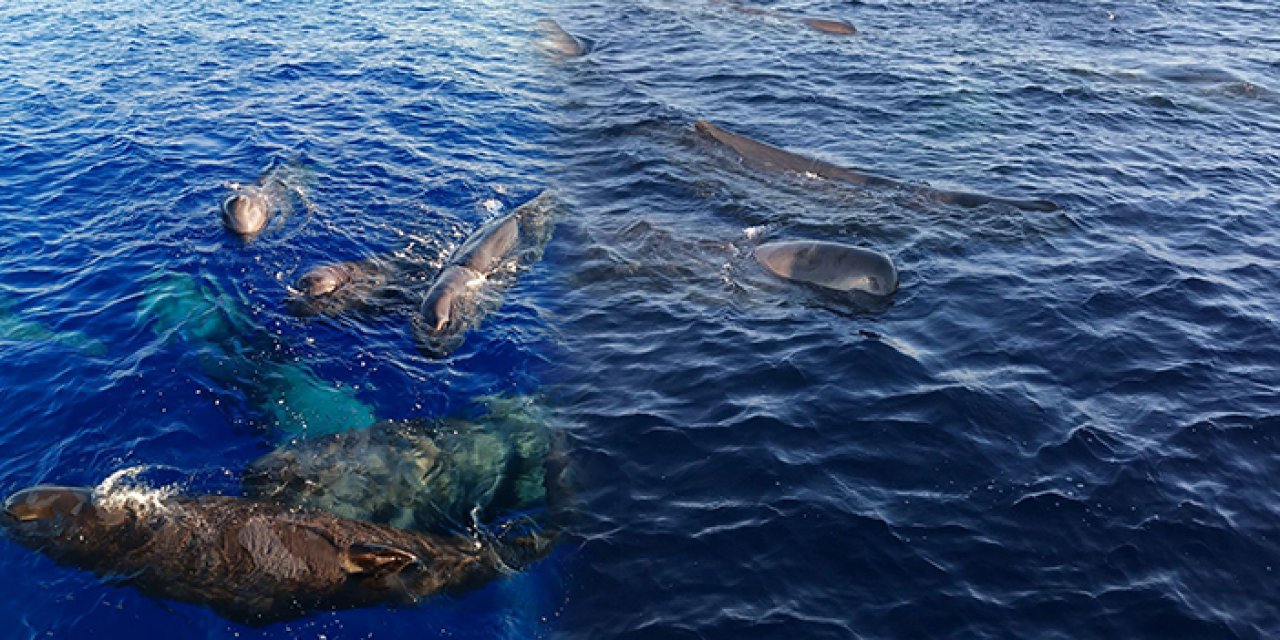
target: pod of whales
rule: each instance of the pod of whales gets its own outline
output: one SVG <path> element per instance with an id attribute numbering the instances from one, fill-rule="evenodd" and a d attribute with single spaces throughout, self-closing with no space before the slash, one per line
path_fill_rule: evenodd
<path id="1" fill-rule="evenodd" d="M 783 241 L 763 244 L 756 248 L 753 255 L 757 262 L 769 271 L 780 277 L 837 291 L 858 291 L 877 296 L 887 296 L 896 291 L 898 284 L 897 270 L 889 257 L 872 250 L 840 243 L 821 241 Z"/>
<path id="2" fill-rule="evenodd" d="M 1047 200 L 1012 199 L 985 195 L 912 186 L 898 181 L 837 166 L 817 159 L 807 158 L 728 131 L 706 120 L 697 120 L 693 126 L 699 134 L 732 150 L 746 162 L 765 169 L 815 176 L 856 185 L 913 189 L 917 195 L 933 201 L 972 208 L 995 203 L 1026 210 L 1049 212 L 1057 210 L 1057 204 Z"/>
<path id="3" fill-rule="evenodd" d="M 253 625 L 300 617 L 310 612 L 384 604 L 412 604 L 426 597 L 469 590 L 546 556 L 553 540 L 535 535 L 510 536 L 498 541 L 420 533 L 262 502 L 224 496 L 132 498 L 79 487 L 37 486 L 12 494 L 0 515 L 0 525 L 14 542 L 40 551 L 57 562 L 107 576 L 150 595 L 208 606 L 227 618 Z"/>
<path id="4" fill-rule="evenodd" d="M 508 282 L 504 282 L 499 272 L 513 270 L 519 261 L 539 258 L 549 236 L 549 225 L 553 198 L 549 192 L 544 192 L 506 216 L 496 219 L 478 229 L 453 255 L 427 291 L 420 305 L 418 315 L 413 319 L 412 328 L 419 351 L 429 357 L 443 357 L 461 345 L 466 332 L 481 321 L 498 303 L 494 298 Z"/>

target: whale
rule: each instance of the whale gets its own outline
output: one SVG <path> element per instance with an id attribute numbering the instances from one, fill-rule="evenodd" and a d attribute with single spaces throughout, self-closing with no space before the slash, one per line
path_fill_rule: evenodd
<path id="1" fill-rule="evenodd" d="M 220 386 L 241 395 L 260 417 L 263 426 L 284 440 L 300 437 L 315 436 L 369 426 L 377 421 L 372 408 L 361 400 L 351 385 L 339 385 L 323 379 L 307 363 L 278 358 L 281 348 L 278 338 L 255 321 L 243 298 L 209 280 L 182 273 L 158 269 L 142 279 L 145 286 L 135 312 L 135 323 L 147 326 L 154 335 L 167 341 L 182 343 L 194 354 L 199 372 Z"/>
<path id="2" fill-rule="evenodd" d="M 307 194 L 306 186 L 311 181 L 312 173 L 303 163 L 296 159 L 272 164 L 259 178 L 255 184 L 249 185 L 232 182 L 224 184 L 231 192 L 222 202 L 220 216 L 225 228 L 248 243 L 263 233 L 275 218 L 285 219 L 293 213 L 295 203 L 300 203 L 309 212 L 314 212 L 316 208 Z"/>
<path id="3" fill-rule="evenodd" d="M 842 20 L 834 19 L 808 17 L 799 19 L 795 15 L 781 11 L 743 5 L 735 0 L 712 0 L 712 4 L 727 4 L 735 11 L 749 15 L 756 15 L 785 20 L 796 20 L 816 31 L 832 35 L 853 35 L 857 33 L 856 28 L 851 24 Z"/>
<path id="4" fill-rule="evenodd" d="M 225 200 L 222 207 L 222 218 L 225 225 L 232 232 L 245 239 L 251 239 L 260 234 L 270 220 L 271 214 L 271 206 L 264 188 L 253 186 L 242 186 L 232 195 Z"/>
<path id="5" fill-rule="evenodd" d="M 250 463 L 242 476 L 245 496 L 301 508 L 321 510 L 349 518 L 392 525 L 400 528 L 440 533 L 461 532 L 477 518 L 484 522 L 514 514 L 547 512 L 560 494 L 559 457 L 550 414 L 541 404 L 524 397 L 494 397 L 487 400 L 488 414 L 474 418 L 384 420 L 368 428 L 285 444 Z"/>
<path id="6" fill-rule="evenodd" d="M 555 537 L 521 530 L 499 538 L 433 535 L 236 497 L 216 496 L 187 497 L 161 494 L 145 498 L 114 494 L 85 487 L 39 485 L 18 491 L 8 498 L 0 515 L 0 526 L 10 540 L 43 553 L 56 562 L 89 571 L 150 595 L 206 606 L 230 620 L 256 626 L 291 619 L 319 611 L 379 605 L 411 605 L 434 595 L 462 593 L 532 564 L 549 553 Z"/>
<path id="7" fill-rule="evenodd" d="M 586 49 L 582 43 L 554 20 L 550 19 L 541 19 L 536 22 L 537 27 L 542 31 L 543 37 L 538 43 L 545 51 L 563 57 L 580 57 L 586 53 Z"/>
<path id="8" fill-rule="evenodd" d="M 309 269 L 289 289 L 286 307 L 291 314 L 299 317 L 332 316 L 351 311 L 364 311 L 378 306 L 394 297 L 394 269 L 383 261 L 370 259 L 361 261 L 345 261 L 322 264 Z"/>
<path id="9" fill-rule="evenodd" d="M 493 277 L 500 268 L 513 266 L 525 248 L 540 257 L 541 248 L 549 238 L 546 233 L 552 196 L 544 192 L 507 215 L 485 224 L 471 235 L 453 254 L 425 293 L 411 324 L 418 350 L 425 356 L 435 358 L 444 357 L 461 345 L 467 331 L 478 324 L 492 307 L 494 301 L 485 299 L 486 295 L 497 293 L 503 283 L 493 284 Z"/>
<path id="10" fill-rule="evenodd" d="M 757 167 L 773 171 L 788 172 L 861 186 L 912 189 L 916 195 L 932 201 L 972 208 L 990 204 L 999 204 L 1024 210 L 1047 212 L 1057 211 L 1058 206 L 1050 200 L 1008 198 L 956 191 L 917 187 L 892 179 L 838 166 L 818 159 L 808 158 L 726 130 L 706 120 L 699 120 L 694 123 L 694 128 L 697 133 L 733 151 L 747 163 Z"/>
<path id="11" fill-rule="evenodd" d="M 832 35 L 853 35 L 857 33 L 856 28 L 851 24 L 841 20 L 818 18 L 803 18 L 801 22 L 813 29 L 820 32 Z"/>
<path id="12" fill-rule="evenodd" d="M 870 249 L 829 241 L 801 240 L 768 242 L 755 248 L 753 255 L 756 261 L 768 271 L 787 280 L 810 284 L 829 290 L 843 292 L 857 291 L 876 296 L 889 296 L 899 287 L 897 270 L 889 257 Z"/>

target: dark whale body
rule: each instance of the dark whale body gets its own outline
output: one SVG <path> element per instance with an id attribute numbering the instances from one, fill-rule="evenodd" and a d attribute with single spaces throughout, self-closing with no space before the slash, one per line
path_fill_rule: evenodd
<path id="1" fill-rule="evenodd" d="M 877 296 L 888 296 L 898 288 L 898 276 L 895 266 L 887 256 L 868 249 L 840 243 L 820 241 L 788 241 L 767 243 L 755 248 L 754 257 L 766 269 L 782 278 L 814 285 L 836 291 L 859 291 Z"/>
<path id="2" fill-rule="evenodd" d="M 837 166 L 817 159 L 807 158 L 731 132 L 705 120 L 697 120 L 694 125 L 696 132 L 732 150 L 748 162 L 765 169 L 815 175 L 826 179 L 840 181 L 856 185 L 901 188 L 913 188 L 899 181 Z M 1058 209 L 1057 204 L 1047 200 L 1012 199 L 964 192 L 941 190 L 929 188 L 915 188 L 916 193 L 930 200 L 972 208 L 993 203 L 1001 204 L 1025 210 L 1050 212 Z"/>
<path id="3" fill-rule="evenodd" d="M 6 503 L 0 522 L 10 537 L 22 545 L 42 551 L 56 561 L 117 579 L 150 595 L 206 605 L 227 618 L 253 625 L 295 618 L 313 611 L 386 604 L 411 604 L 426 596 L 468 590 L 547 554 L 550 540 L 530 536 L 491 544 L 467 537 L 424 534 L 232 497 L 166 498 L 153 503 L 113 499 L 86 488 L 38 486 L 15 493 Z"/>
<path id="4" fill-rule="evenodd" d="M 466 331 L 480 322 L 486 313 L 481 297 L 489 286 L 486 281 L 501 267 L 512 264 L 512 260 L 529 230 L 545 227 L 551 195 L 543 193 L 506 216 L 497 219 L 481 227 L 451 256 L 446 266 L 435 279 L 423 298 L 412 326 L 418 350 L 429 357 L 443 357 L 461 345 Z M 545 238 L 527 238 L 532 242 L 545 242 Z"/>
<path id="5" fill-rule="evenodd" d="M 361 261 L 348 261 L 322 264 L 309 270 L 296 281 L 286 302 L 286 306 L 292 315 L 303 317 L 322 315 L 331 316 L 350 311 L 365 311 L 392 301 L 395 297 L 394 270 L 391 266 L 380 261 L 370 259 Z"/>

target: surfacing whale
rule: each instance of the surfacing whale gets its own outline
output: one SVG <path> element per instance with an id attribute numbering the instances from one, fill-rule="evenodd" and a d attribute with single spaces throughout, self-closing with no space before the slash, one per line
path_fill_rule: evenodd
<path id="1" fill-rule="evenodd" d="M 365 311 L 392 302 L 396 299 L 395 268 L 388 262 L 376 259 L 327 263 L 311 268 L 290 287 L 286 307 L 292 315 L 303 317 L 322 315 L 331 316 L 350 311 Z"/>
<path id="2" fill-rule="evenodd" d="M 735 0 L 712 0 L 712 4 L 727 4 L 739 13 L 764 16 L 777 19 L 788 20 L 796 20 L 816 31 L 832 35 L 853 35 L 857 33 L 856 28 L 851 24 L 842 20 L 821 18 L 799 18 L 793 14 L 782 11 L 744 5 Z"/>
<path id="3" fill-rule="evenodd" d="M 519 263 L 539 259 L 550 234 L 550 221 L 554 200 L 549 192 L 544 192 L 507 215 L 482 226 L 451 256 L 447 264 L 429 288 L 412 323 L 412 328 L 419 351 L 430 357 L 443 357 L 461 345 L 466 332 L 498 305 L 502 291 L 510 282 L 510 277 L 503 278 L 503 271 L 512 271 Z"/>
<path id="4" fill-rule="evenodd" d="M 538 43 L 545 51 L 564 57 L 578 57 L 586 54 L 586 49 L 580 41 L 561 27 L 554 19 L 541 19 L 536 22 L 537 27 L 542 31 L 543 37 Z"/>
<path id="5" fill-rule="evenodd" d="M 765 269 L 785 279 L 806 283 L 837 291 L 858 291 L 877 296 L 890 296 L 898 287 L 897 270 L 889 257 L 869 249 L 833 242 L 808 240 L 772 242 L 760 245 L 754 251 L 754 257 Z"/>
<path id="6" fill-rule="evenodd" d="M 42 552 L 59 563 L 84 569 L 135 587 L 149 595 L 206 605 L 227 618 L 248 624 L 262 624 L 299 617 L 314 611 L 387 604 L 413 604 L 426 597 L 473 589 L 546 556 L 554 539 L 529 533 L 494 539 L 421 533 L 233 497 L 209 496 L 190 498 L 158 494 L 140 498 L 87 488 L 45 485 L 22 490 L 9 497 L 0 516 L 0 525 L 14 542 Z"/>
<path id="7" fill-rule="evenodd" d="M 1049 212 L 1059 209 L 1056 204 L 1047 200 L 1014 199 L 963 192 L 942 190 L 925 187 L 915 187 L 896 180 L 841 167 L 816 159 L 804 157 L 728 131 L 706 120 L 699 120 L 694 123 L 695 130 L 705 137 L 733 150 L 746 162 L 765 169 L 811 175 L 856 185 L 911 189 L 918 195 L 933 201 L 973 208 L 992 203 L 1006 205 L 1025 210 Z"/>

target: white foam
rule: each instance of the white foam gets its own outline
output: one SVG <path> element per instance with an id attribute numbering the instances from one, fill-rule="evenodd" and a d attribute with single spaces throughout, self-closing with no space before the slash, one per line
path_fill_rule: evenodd
<path id="1" fill-rule="evenodd" d="M 169 508 L 165 503 L 177 493 L 177 486 L 171 485 L 158 488 L 147 486 L 137 477 L 151 467 L 145 465 L 122 469 L 111 474 L 93 489 L 94 504 L 107 510 L 129 510 L 141 515 L 147 515 L 164 512 Z"/>

